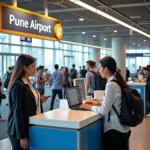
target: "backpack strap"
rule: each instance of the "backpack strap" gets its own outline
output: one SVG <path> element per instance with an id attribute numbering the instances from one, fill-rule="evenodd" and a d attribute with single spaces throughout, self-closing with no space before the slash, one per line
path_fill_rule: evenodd
<path id="1" fill-rule="evenodd" d="M 109 82 L 114 82 L 118 84 L 121 89 L 122 92 L 122 87 L 119 81 L 114 79 Z M 114 105 L 112 105 L 112 107 L 117 115 L 120 120 L 120 116 L 116 109 Z M 110 122 L 110 118 L 111 110 L 108 115 L 108 122 Z"/>

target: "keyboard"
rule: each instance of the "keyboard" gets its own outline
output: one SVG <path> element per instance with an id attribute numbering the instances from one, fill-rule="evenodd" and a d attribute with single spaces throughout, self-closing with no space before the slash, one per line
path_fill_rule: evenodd
<path id="1" fill-rule="evenodd" d="M 73 110 L 85 111 L 89 111 L 89 110 L 82 108 L 80 108 L 79 106 L 77 107 L 70 108 Z"/>

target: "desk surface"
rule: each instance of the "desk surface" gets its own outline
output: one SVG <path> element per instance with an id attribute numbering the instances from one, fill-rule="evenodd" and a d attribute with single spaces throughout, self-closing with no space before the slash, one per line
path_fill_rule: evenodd
<path id="1" fill-rule="evenodd" d="M 135 82 L 132 81 L 127 83 L 129 85 L 141 85 L 146 86 L 147 84 L 147 82 Z"/>
<path id="2" fill-rule="evenodd" d="M 98 114 L 90 111 L 84 111 L 68 110 L 54 109 L 56 110 L 45 112 L 45 113 L 30 117 L 29 122 L 29 123 L 33 125 L 46 126 L 50 127 L 65 128 L 76 129 L 80 129 L 94 122 L 95 121 L 99 120 L 102 117 Z"/>

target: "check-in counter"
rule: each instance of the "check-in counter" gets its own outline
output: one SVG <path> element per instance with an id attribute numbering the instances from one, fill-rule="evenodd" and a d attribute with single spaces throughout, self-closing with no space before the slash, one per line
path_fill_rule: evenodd
<path id="1" fill-rule="evenodd" d="M 147 93 L 146 89 L 147 83 L 145 82 L 128 82 L 128 86 L 129 84 L 130 88 L 135 89 L 140 93 L 142 100 L 143 98 L 144 106 L 144 112 L 146 115 L 146 91 Z"/>
<path id="2" fill-rule="evenodd" d="M 30 125 L 29 134 L 29 139 L 30 139 L 29 143 L 30 150 L 102 150 L 103 125 L 103 121 L 100 115 L 96 113 L 90 111 L 86 111 L 66 110 L 57 109 L 52 111 L 51 111 L 31 117 L 29 121 Z"/>

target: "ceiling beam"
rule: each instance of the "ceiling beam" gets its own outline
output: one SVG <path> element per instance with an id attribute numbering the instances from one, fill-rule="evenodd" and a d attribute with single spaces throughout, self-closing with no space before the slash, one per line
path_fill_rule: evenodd
<path id="1" fill-rule="evenodd" d="M 139 3 L 125 4 L 121 4 L 108 6 L 108 7 L 113 8 L 124 8 L 135 7 L 148 6 L 150 5 L 150 2 L 146 2 L 148 3 Z"/>
<path id="2" fill-rule="evenodd" d="M 111 5 L 106 6 L 108 7 L 113 8 L 122 8 L 137 7 L 146 6 L 150 6 L 150 2 L 146 2 L 148 3 L 140 3 L 126 4 Z M 85 11 L 88 9 L 82 8 L 66 8 L 68 9 L 63 9 L 53 10 L 49 10 L 49 13 L 55 13 L 70 12 L 76 12 L 81 11 Z M 98 8 L 102 9 L 106 9 L 106 7 L 104 6 L 98 6 Z M 36 11 L 39 13 L 43 13 L 43 11 Z"/>
<path id="3" fill-rule="evenodd" d="M 67 29 L 80 28 L 87 28 L 100 27 L 112 27 L 121 26 L 118 24 L 106 24 L 102 25 L 90 25 L 76 26 L 65 26 L 62 28 Z"/>

